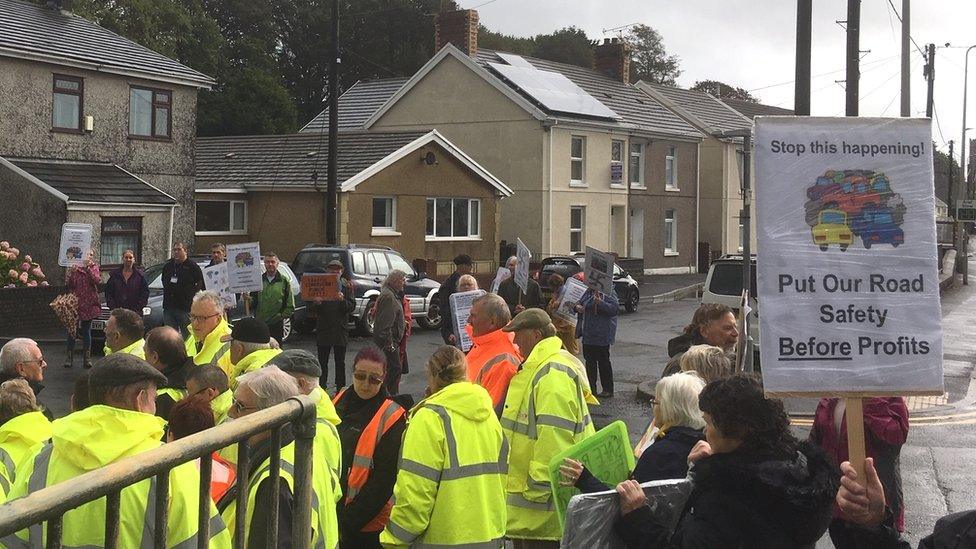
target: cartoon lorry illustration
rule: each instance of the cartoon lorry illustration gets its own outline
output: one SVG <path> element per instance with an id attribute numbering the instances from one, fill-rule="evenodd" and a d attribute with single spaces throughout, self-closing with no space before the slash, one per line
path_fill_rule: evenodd
<path id="1" fill-rule="evenodd" d="M 831 209 L 820 211 L 818 218 L 818 223 L 811 228 L 813 241 L 822 251 L 826 251 L 831 244 L 839 245 L 841 251 L 846 251 L 853 241 L 853 234 L 851 229 L 848 225 L 848 217 L 847 213 L 841 210 Z"/>

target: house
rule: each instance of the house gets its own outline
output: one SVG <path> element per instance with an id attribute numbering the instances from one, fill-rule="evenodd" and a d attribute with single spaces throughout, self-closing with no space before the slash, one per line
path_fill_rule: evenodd
<path id="1" fill-rule="evenodd" d="M 364 125 L 375 112 L 381 107 L 407 82 L 408 78 L 400 77 L 358 81 L 341 95 L 338 100 L 338 131 L 363 130 Z M 329 112 L 326 108 L 299 130 L 300 133 L 328 132 L 329 126 Z"/>
<path id="2" fill-rule="evenodd" d="M 339 243 L 387 245 L 401 252 L 407 260 L 425 259 L 437 262 L 436 275 L 445 275 L 453 271 L 452 259 L 461 252 L 473 256 L 476 273 L 495 272 L 499 242 L 499 201 L 512 195 L 511 189 L 436 130 L 404 132 L 343 131 L 338 135 Z M 308 132 L 299 134 L 199 138 L 196 156 L 196 252 L 208 253 L 212 244 L 260 241 L 263 251 L 273 251 L 289 262 L 304 244 L 324 241 L 325 228 L 327 133 Z"/>
<path id="3" fill-rule="evenodd" d="M 196 92 L 211 87 L 214 79 L 59 8 L 57 1 L 46 6 L 19 0 L 0 0 L 0 142 L 0 234 L 37 259 L 55 280 L 61 226 L 65 221 L 91 224 L 96 258 L 103 267 L 117 265 L 125 248 L 134 250 L 138 262 L 148 265 L 166 260 L 173 242 L 193 240 L 193 150 L 196 133 Z"/>
<path id="4" fill-rule="evenodd" d="M 709 252 L 703 261 L 725 254 L 741 252 L 743 248 L 744 228 L 740 220 L 740 213 L 743 205 L 742 194 L 742 159 L 743 137 L 726 137 L 725 135 L 752 131 L 752 120 L 708 93 L 642 82 L 635 84 L 639 89 L 658 100 L 663 105 L 699 130 L 706 136 L 700 148 L 699 241 L 708 244 Z M 751 249 L 755 251 L 755 218 L 753 217 L 751 235 Z"/>
<path id="5" fill-rule="evenodd" d="M 720 100 L 724 103 L 748 118 L 753 119 L 757 116 L 792 116 L 795 112 L 789 109 L 742 100 L 725 98 Z"/>
<path id="6" fill-rule="evenodd" d="M 592 69 L 501 52 L 477 49 L 477 12 L 471 9 L 438 13 L 436 24 L 438 53 L 405 83 L 363 123 L 368 131 L 417 131 L 433 127 L 511 187 L 516 196 L 501 204 L 501 239 L 511 243 L 518 237 L 532 250 L 534 259 L 583 251 L 586 245 L 643 260 L 646 273 L 687 272 L 696 268 L 697 165 L 698 147 L 703 138 L 699 131 L 627 81 L 629 55 L 619 42 L 607 42 L 596 47 L 597 68 Z"/>

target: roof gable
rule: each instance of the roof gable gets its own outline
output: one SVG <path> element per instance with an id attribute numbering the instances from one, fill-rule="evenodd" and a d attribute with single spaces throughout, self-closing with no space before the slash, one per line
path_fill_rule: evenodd
<path id="1" fill-rule="evenodd" d="M 338 109 L 339 131 L 355 129 L 362 129 L 368 119 L 407 82 L 408 78 L 403 77 L 358 81 L 338 98 Z M 299 132 L 327 132 L 329 128 L 329 110 L 325 108 L 302 128 Z"/>
<path id="2" fill-rule="evenodd" d="M 793 116 L 794 110 L 741 100 L 729 99 L 720 100 L 748 118 L 752 119 L 757 116 Z"/>
<path id="3" fill-rule="evenodd" d="M 637 88 L 660 101 L 664 105 L 684 118 L 706 133 L 711 135 L 717 133 L 751 129 L 752 121 L 738 112 L 709 94 L 698 91 L 660 85 L 641 81 L 636 84 Z"/>
<path id="4" fill-rule="evenodd" d="M 141 78 L 209 89 L 214 79 L 165 56 L 118 35 L 82 17 L 21 0 L 0 0 L 0 56 L 21 58 L 103 72 L 136 76 Z"/>

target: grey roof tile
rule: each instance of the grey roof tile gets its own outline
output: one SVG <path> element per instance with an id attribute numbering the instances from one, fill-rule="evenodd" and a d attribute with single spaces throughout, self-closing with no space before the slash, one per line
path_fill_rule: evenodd
<path id="1" fill-rule="evenodd" d="M 666 107 L 672 105 L 685 112 L 706 125 L 705 131 L 709 133 L 751 129 L 751 120 L 709 94 L 704 92 L 643 82 L 640 82 L 637 87 L 659 94 L 664 98 Z"/>
<path id="2" fill-rule="evenodd" d="M 296 134 L 199 138 L 195 147 L 196 190 L 215 189 L 242 189 L 253 186 L 298 187 L 312 187 L 317 184 L 312 178 L 313 173 L 318 173 L 317 185 L 324 190 L 326 185 L 328 136 L 321 132 Z M 340 134 L 338 144 L 338 185 L 399 149 L 427 133 L 422 131 L 409 132 L 344 132 Z"/>
<path id="3" fill-rule="evenodd" d="M 362 129 L 366 121 L 391 97 L 401 88 L 408 78 L 391 78 L 359 81 L 347 90 L 339 97 L 338 108 L 339 130 Z M 304 126 L 299 132 L 328 132 L 328 109 L 326 108 Z"/>
<path id="4" fill-rule="evenodd" d="M 162 78 L 182 80 L 197 86 L 208 87 L 214 83 L 213 79 L 161 54 L 137 44 L 79 16 L 21 0 L 0 0 L 0 56 L 9 54 L 5 50 L 100 66 L 110 70 L 131 71 L 149 79 Z"/>
<path id="5" fill-rule="evenodd" d="M 789 109 L 745 101 L 729 99 L 723 99 L 722 101 L 742 114 L 747 117 L 752 118 L 756 116 L 779 115 L 784 115 L 789 116 L 794 114 L 793 110 Z"/>
<path id="6" fill-rule="evenodd" d="M 526 56 L 521 56 L 538 69 L 562 74 L 593 97 L 622 117 L 618 124 L 624 126 L 629 125 L 648 132 L 696 138 L 701 137 L 701 133 L 692 126 L 632 85 L 610 78 L 593 69 Z M 505 63 L 493 50 L 479 50 L 477 54 L 477 62 L 486 68 L 488 63 Z M 586 118 L 556 113 L 559 118 Z"/>
<path id="7" fill-rule="evenodd" d="M 171 205 L 177 203 L 173 198 L 115 165 L 105 164 L 73 162 L 58 162 L 35 160 L 7 159 L 12 163 L 38 179 L 68 196 L 70 201 L 83 202 Z"/>

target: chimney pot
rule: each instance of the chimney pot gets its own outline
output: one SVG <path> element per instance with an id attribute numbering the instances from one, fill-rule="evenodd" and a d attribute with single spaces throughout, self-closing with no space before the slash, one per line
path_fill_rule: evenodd
<path id="1" fill-rule="evenodd" d="M 475 57 L 477 53 L 478 24 L 479 19 L 477 10 L 455 10 L 451 11 L 442 11 L 435 16 L 435 51 L 440 51 L 446 44 L 450 43 L 471 57 Z"/>
<path id="2" fill-rule="evenodd" d="M 603 44 L 606 45 L 611 43 L 610 38 L 604 38 Z"/>

